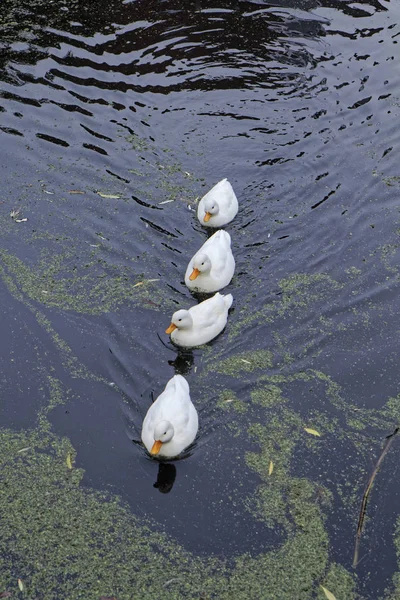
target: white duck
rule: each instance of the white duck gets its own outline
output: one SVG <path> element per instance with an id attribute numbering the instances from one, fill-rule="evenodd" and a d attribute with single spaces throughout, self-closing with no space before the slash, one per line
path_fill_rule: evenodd
<path id="1" fill-rule="evenodd" d="M 228 311 L 233 302 L 233 298 L 231 294 L 224 296 L 217 292 L 214 296 L 198 304 L 193 306 L 188 310 L 181 309 L 173 314 L 171 324 L 165 332 L 171 335 L 171 339 L 176 345 L 184 347 L 190 347 L 202 345 L 210 341 L 222 331 L 227 323 Z"/>
<path id="2" fill-rule="evenodd" d="M 163 458 L 172 458 L 178 455 L 194 441 L 198 430 L 198 414 L 190 398 L 189 386 L 185 378 L 180 375 L 175 375 L 168 382 L 164 390 L 151 406 L 148 411 L 143 422 L 142 431 L 142 441 L 151 455 Z"/>
<path id="3" fill-rule="evenodd" d="M 226 178 L 216 184 L 206 195 L 202 197 L 198 205 L 197 216 L 201 224 L 208 227 L 220 227 L 228 223 L 234 218 L 238 211 L 238 201 L 232 186 Z"/>
<path id="4" fill-rule="evenodd" d="M 231 239 L 229 234 L 223 230 L 219 230 L 210 237 L 201 247 L 189 262 L 185 276 L 185 283 L 190 290 L 201 292 L 215 292 L 228 285 L 233 276 L 235 268 L 235 261 L 231 249 Z"/>

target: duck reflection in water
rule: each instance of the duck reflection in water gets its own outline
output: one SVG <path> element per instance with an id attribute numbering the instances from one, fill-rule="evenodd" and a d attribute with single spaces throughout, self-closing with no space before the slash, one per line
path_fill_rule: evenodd
<path id="1" fill-rule="evenodd" d="M 183 351 L 178 351 L 176 358 L 173 360 L 168 361 L 168 364 L 174 368 L 176 374 L 185 375 L 189 374 L 193 366 L 194 362 L 194 357 L 193 352 L 189 350 Z"/>
<path id="2" fill-rule="evenodd" d="M 153 487 L 157 488 L 160 492 L 165 494 L 170 492 L 174 484 L 176 476 L 176 468 L 174 464 L 168 463 L 160 462 L 159 466 L 158 471 L 157 481 L 154 483 Z"/>
<path id="3" fill-rule="evenodd" d="M 158 337 L 163 346 L 177 354 L 174 360 L 169 360 L 168 364 L 173 367 L 175 371 L 175 375 L 182 375 L 184 376 L 190 373 L 194 363 L 194 356 L 193 352 L 189 349 L 179 349 L 175 346 L 170 343 L 165 343 L 163 339 L 157 334 Z"/>

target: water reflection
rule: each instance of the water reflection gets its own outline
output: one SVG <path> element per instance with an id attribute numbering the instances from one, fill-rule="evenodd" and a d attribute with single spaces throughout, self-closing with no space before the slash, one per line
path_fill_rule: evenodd
<path id="1" fill-rule="evenodd" d="M 174 368 L 176 374 L 183 375 L 183 376 L 187 375 L 191 372 L 194 362 L 194 356 L 193 351 L 189 350 L 178 350 L 175 360 L 169 360 L 168 364 Z"/>
<path id="2" fill-rule="evenodd" d="M 176 466 L 170 463 L 160 462 L 158 470 L 157 481 L 153 485 L 153 487 L 157 488 L 161 493 L 166 494 L 170 492 L 174 484 L 176 476 Z"/>

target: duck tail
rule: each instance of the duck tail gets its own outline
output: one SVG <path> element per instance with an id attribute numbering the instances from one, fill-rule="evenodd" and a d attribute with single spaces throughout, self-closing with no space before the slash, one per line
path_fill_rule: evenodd
<path id="1" fill-rule="evenodd" d="M 178 374 L 177 374 L 169 381 L 173 381 L 176 387 L 179 387 L 187 392 L 189 392 L 189 385 L 187 381 L 182 375 Z"/>
<path id="2" fill-rule="evenodd" d="M 227 310 L 230 308 L 233 302 L 233 298 L 232 294 L 228 294 L 223 297 L 224 299 L 225 305 Z"/>

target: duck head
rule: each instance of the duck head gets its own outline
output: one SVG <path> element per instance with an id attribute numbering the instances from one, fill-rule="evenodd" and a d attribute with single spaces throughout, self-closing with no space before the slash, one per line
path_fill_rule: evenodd
<path id="1" fill-rule="evenodd" d="M 173 438 L 174 434 L 174 428 L 171 422 L 165 420 L 159 422 L 154 429 L 154 443 L 150 451 L 150 455 L 157 455 L 160 451 L 163 444 L 169 442 Z"/>
<path id="2" fill-rule="evenodd" d="M 217 215 L 219 211 L 219 208 L 218 203 L 210 198 L 206 198 L 204 204 L 205 215 L 204 218 L 204 222 L 208 222 L 212 216 Z"/>
<path id="3" fill-rule="evenodd" d="M 171 334 L 175 329 L 190 329 L 193 325 L 193 321 L 191 316 L 188 310 L 181 309 L 181 310 L 175 312 L 172 317 L 170 325 L 166 331 L 167 334 Z"/>
<path id="4" fill-rule="evenodd" d="M 190 281 L 195 280 L 201 273 L 205 273 L 211 271 L 211 261 L 209 257 L 205 254 L 201 253 L 194 258 L 193 263 L 193 269 L 191 274 L 189 277 Z"/>

